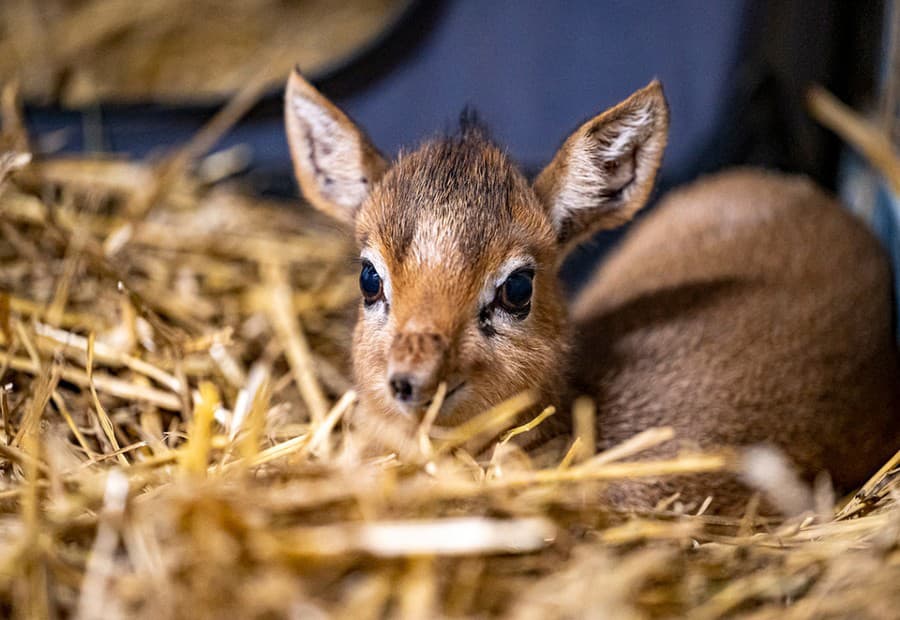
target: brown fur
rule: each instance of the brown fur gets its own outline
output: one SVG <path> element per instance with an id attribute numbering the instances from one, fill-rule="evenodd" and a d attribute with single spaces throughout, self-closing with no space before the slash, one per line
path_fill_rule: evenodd
<path id="1" fill-rule="evenodd" d="M 354 367 L 357 384 L 367 402 L 387 416 L 399 410 L 384 387 L 389 366 L 404 366 L 413 357 L 418 367 L 427 370 L 426 382 L 432 391 L 442 379 L 451 388 L 465 379 L 465 393 L 454 394 L 455 407 L 441 415 L 440 424 L 455 424 L 506 398 L 535 385 L 535 377 L 543 377 L 546 397 L 557 396 L 565 357 L 565 341 L 547 339 L 544 334 L 558 334 L 564 331 L 565 313 L 554 271 L 556 248 L 554 233 L 527 183 L 502 152 L 474 131 L 460 137 L 431 141 L 413 153 L 401 156 L 376 188 L 358 217 L 356 230 L 361 246 L 370 245 L 384 258 L 395 294 L 383 323 L 375 329 L 380 317 L 369 318 L 361 308 L 354 339 Z M 495 272 L 509 256 L 518 254 L 533 256 L 539 266 L 534 286 L 546 303 L 536 305 L 526 325 L 512 325 L 502 340 L 485 338 L 478 325 L 478 297 L 484 287 L 486 275 Z M 421 342 L 431 343 L 436 335 L 441 346 L 415 346 Z M 429 360 L 428 353 L 441 357 Z"/>
<path id="2" fill-rule="evenodd" d="M 854 218 L 806 179 L 741 169 L 707 178 L 674 193 L 635 229 L 574 302 L 572 314 L 578 333 L 578 389 L 595 397 L 601 410 L 600 447 L 610 446 L 645 428 L 669 424 L 686 443 L 706 449 L 766 442 L 778 444 L 808 478 L 825 469 L 845 489 L 860 482 L 897 449 L 900 377 L 891 329 L 891 293 L 888 261 L 874 237 Z M 645 505 L 678 488 L 694 499 L 712 492 L 718 509 L 741 509 L 747 494 L 740 486 L 700 479 L 662 484 L 648 493 L 643 485 L 631 485 L 616 501 Z M 656 450 L 657 455 L 671 454 L 677 446 L 671 445 Z"/>
<path id="3" fill-rule="evenodd" d="M 647 201 L 666 142 L 669 113 L 658 82 L 575 130 L 532 187 L 501 150 L 476 128 L 466 127 L 459 136 L 432 140 L 388 165 L 351 121 L 295 73 L 286 93 L 287 128 L 301 189 L 316 207 L 354 225 L 363 260 L 372 262 L 384 284 L 379 300 L 360 307 L 354 338 L 354 373 L 366 420 L 399 423 L 407 440 L 440 381 L 451 390 L 436 423 L 452 426 L 527 388 L 538 387 L 542 402 L 568 408 L 573 397 L 587 393 L 599 403 L 597 438 L 602 449 L 651 426 L 674 425 L 682 444 L 711 449 L 769 441 L 779 446 L 810 476 L 826 468 L 841 485 L 860 482 L 895 446 L 898 370 L 890 328 L 891 301 L 886 261 L 869 233 L 805 180 L 743 170 L 708 179 L 678 193 L 640 225 L 576 300 L 570 322 L 555 270 L 572 245 L 596 231 L 626 222 Z M 608 498 L 620 506 L 648 507 L 677 488 L 686 500 L 699 501 L 712 492 L 718 511 L 742 508 L 748 491 L 726 475 L 628 484 L 612 487 Z M 497 310 L 499 288 L 509 273 L 523 267 L 534 271 L 531 313 L 519 317 Z M 399 402 L 387 385 L 398 373 L 412 377 L 419 388 L 415 400 Z M 674 442 L 656 451 L 663 455 L 679 448 Z M 544 424 L 545 434 L 560 430 Z"/>

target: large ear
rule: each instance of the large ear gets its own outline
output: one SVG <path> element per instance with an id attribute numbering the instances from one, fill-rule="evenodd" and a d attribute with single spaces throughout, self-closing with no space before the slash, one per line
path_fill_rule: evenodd
<path id="1" fill-rule="evenodd" d="M 302 193 L 314 207 L 345 223 L 352 223 L 357 210 L 368 194 L 373 183 L 380 179 L 388 165 L 367 137 L 347 116 L 312 86 L 295 69 L 289 78 L 285 95 L 285 118 L 288 141 L 295 171 Z"/>
<path id="2" fill-rule="evenodd" d="M 563 247 L 573 245 L 599 230 L 615 227 L 629 221 L 645 203 L 652 188 L 667 140 L 668 126 L 668 107 L 660 83 L 654 80 L 646 87 L 636 92 L 623 102 L 586 122 L 568 137 L 551 162 L 536 179 L 534 187 L 548 210 L 557 232 L 559 242 Z"/>

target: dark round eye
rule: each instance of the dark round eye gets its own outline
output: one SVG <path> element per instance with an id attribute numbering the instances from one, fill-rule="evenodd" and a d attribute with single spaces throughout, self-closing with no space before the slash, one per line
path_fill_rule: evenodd
<path id="1" fill-rule="evenodd" d="M 530 270 L 521 270 L 511 274 L 498 290 L 497 301 L 503 309 L 519 318 L 524 318 L 529 312 L 533 289 L 533 282 L 534 272 Z"/>
<path id="2" fill-rule="evenodd" d="M 369 261 L 364 261 L 362 267 L 359 281 L 364 300 L 367 305 L 374 303 L 383 297 L 383 293 L 382 280 L 373 265 Z"/>

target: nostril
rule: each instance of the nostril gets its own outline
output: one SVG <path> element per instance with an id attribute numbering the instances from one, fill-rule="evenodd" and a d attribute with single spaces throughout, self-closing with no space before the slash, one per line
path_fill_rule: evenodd
<path id="1" fill-rule="evenodd" d="M 392 376 L 389 381 L 389 384 L 394 397 L 399 400 L 404 402 L 412 400 L 414 390 L 412 381 L 409 375 L 402 374 Z"/>

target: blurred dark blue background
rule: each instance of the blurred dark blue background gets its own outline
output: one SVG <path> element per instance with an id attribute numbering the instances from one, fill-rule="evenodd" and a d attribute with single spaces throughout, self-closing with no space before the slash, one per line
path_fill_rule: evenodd
<path id="1" fill-rule="evenodd" d="M 582 120 L 619 101 L 655 77 L 663 82 L 672 111 L 671 134 L 661 177 L 662 189 L 726 165 L 751 163 L 805 172 L 831 186 L 837 163 L 838 143 L 806 118 L 801 101 L 808 82 L 822 82 L 850 103 L 866 102 L 874 90 L 880 48 L 883 6 L 878 0 L 854 3 L 831 0 L 695 0 L 649 1 L 436 0 L 412 3 L 402 20 L 379 43 L 348 66 L 316 79 L 318 86 L 367 129 L 376 144 L 388 155 L 437 131 L 451 130 L 462 107 L 473 104 L 499 140 L 530 174 L 548 161 L 564 136 Z M 185 141 L 210 117 L 211 109 L 130 105 L 71 111 L 45 108 L 28 110 L 35 133 L 67 129 L 67 150 L 109 150 L 142 157 Z M 255 191 L 285 195 L 295 193 L 282 126 L 280 93 L 271 93 L 219 145 L 248 144 L 254 157 L 247 181 Z M 566 273 L 573 282 L 615 236 L 608 235 L 577 257 Z"/>

